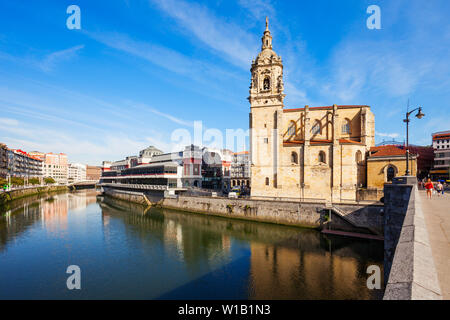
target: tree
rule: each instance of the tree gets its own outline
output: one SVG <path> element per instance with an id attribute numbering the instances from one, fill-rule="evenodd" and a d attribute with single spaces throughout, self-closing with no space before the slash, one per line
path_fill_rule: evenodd
<path id="1" fill-rule="evenodd" d="M 28 180 L 29 184 L 36 185 L 40 184 L 40 182 L 38 178 L 31 178 Z"/>
<path id="2" fill-rule="evenodd" d="M 48 177 L 44 178 L 45 185 L 46 184 L 53 184 L 57 182 L 53 179 L 54 178 L 49 177 Z"/>
<path id="3" fill-rule="evenodd" d="M 11 180 L 11 184 L 14 185 L 19 186 L 23 186 L 24 184 L 24 179 L 22 178 L 16 177 L 12 177 Z"/>

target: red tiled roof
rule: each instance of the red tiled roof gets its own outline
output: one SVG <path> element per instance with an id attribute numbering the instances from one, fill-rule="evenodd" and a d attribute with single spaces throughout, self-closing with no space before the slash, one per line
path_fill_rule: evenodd
<path id="1" fill-rule="evenodd" d="M 249 154 L 249 151 L 240 151 L 242 152 L 233 153 L 234 155 Z"/>
<path id="2" fill-rule="evenodd" d="M 450 139 L 450 134 L 442 134 L 438 135 L 434 135 L 433 138 L 434 141 L 439 140 L 441 140 Z"/>
<path id="3" fill-rule="evenodd" d="M 20 149 L 13 149 L 11 150 L 17 153 L 19 153 L 29 158 L 43 162 L 42 161 L 42 160 L 34 156 L 32 156 L 26 152 Z"/>
<path id="4" fill-rule="evenodd" d="M 351 108 L 355 108 L 368 107 L 370 106 L 364 105 L 341 105 L 337 106 L 338 109 Z M 309 110 L 332 110 L 333 108 L 333 106 L 324 106 L 320 107 L 310 107 Z M 303 111 L 306 109 L 304 108 L 296 108 L 294 109 L 284 109 L 283 112 L 294 112 Z"/>
<path id="5" fill-rule="evenodd" d="M 370 149 L 371 157 L 377 157 L 396 156 L 403 156 L 406 154 L 406 150 L 402 146 L 398 145 L 385 145 L 383 146 L 373 147 Z"/>

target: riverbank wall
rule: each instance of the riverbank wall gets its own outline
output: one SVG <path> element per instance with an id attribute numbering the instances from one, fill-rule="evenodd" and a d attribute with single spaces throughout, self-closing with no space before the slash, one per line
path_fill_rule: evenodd
<path id="1" fill-rule="evenodd" d="M 134 192 L 109 188 L 104 188 L 104 195 L 126 201 L 134 202 L 143 205 L 153 205 L 164 208 L 209 215 L 220 216 L 230 218 L 263 222 L 302 227 L 306 227 L 323 229 L 324 228 L 343 231 L 373 234 L 374 233 L 383 234 L 383 206 L 375 205 L 342 204 L 330 206 L 324 203 L 313 203 L 273 200 L 239 199 L 234 199 L 215 197 L 192 196 L 178 195 L 165 197 L 163 192 L 155 193 Z"/>
<path id="2" fill-rule="evenodd" d="M 13 190 L 0 193 L 0 209 L 4 208 L 9 203 L 16 200 L 27 197 L 35 195 L 41 195 L 58 192 L 65 192 L 69 190 L 69 188 L 65 186 L 46 186 L 44 187 L 37 187 L 21 189 Z"/>

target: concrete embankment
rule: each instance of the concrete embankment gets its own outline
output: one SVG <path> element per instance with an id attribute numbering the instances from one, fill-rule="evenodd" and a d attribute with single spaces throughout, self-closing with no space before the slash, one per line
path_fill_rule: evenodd
<path id="1" fill-rule="evenodd" d="M 243 199 L 233 199 L 213 197 L 182 196 L 166 197 L 162 194 L 153 194 L 120 190 L 108 188 L 104 190 L 104 194 L 112 197 L 145 205 L 151 204 L 165 208 L 230 218 L 266 222 L 284 225 L 318 228 L 329 228 L 351 232 L 370 233 L 374 230 L 378 230 L 381 234 L 383 220 L 382 215 L 383 207 L 374 205 L 361 205 L 351 204 L 334 206 L 332 211 L 323 203 L 313 203 Z"/>
<path id="2" fill-rule="evenodd" d="M 421 201 L 416 184 L 417 180 L 412 177 L 400 177 L 394 179 L 393 185 L 385 185 L 385 240 L 384 244 L 385 248 L 384 267 L 386 288 L 384 298 L 386 300 L 440 300 L 442 297 L 429 239 L 429 234 L 425 220 Z"/>
<path id="3" fill-rule="evenodd" d="M 0 193 L 0 212 L 2 211 L 1 209 L 7 206 L 11 202 L 22 198 L 31 196 L 36 195 L 42 195 L 50 193 L 59 192 L 65 192 L 69 190 L 67 186 L 46 186 L 44 187 L 37 187 L 21 189 L 14 190 Z"/>

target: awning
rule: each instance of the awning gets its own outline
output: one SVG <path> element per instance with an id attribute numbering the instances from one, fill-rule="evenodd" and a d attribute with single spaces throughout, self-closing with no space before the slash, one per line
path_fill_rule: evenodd
<path id="1" fill-rule="evenodd" d="M 447 170 L 431 170 L 430 173 L 433 174 L 447 174 L 450 172 Z"/>

